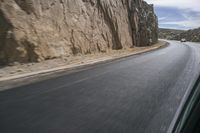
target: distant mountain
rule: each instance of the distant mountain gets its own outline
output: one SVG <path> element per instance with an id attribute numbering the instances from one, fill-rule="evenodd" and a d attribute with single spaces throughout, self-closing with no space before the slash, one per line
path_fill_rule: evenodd
<path id="1" fill-rule="evenodd" d="M 184 38 L 188 41 L 195 42 L 200 42 L 200 28 L 196 28 L 198 29 L 194 29 L 186 31 L 175 36 L 170 39 L 176 40 L 179 40 L 183 38 Z"/>
<path id="2" fill-rule="evenodd" d="M 159 38 L 162 39 L 166 39 L 171 40 L 177 36 L 178 35 L 186 31 L 182 30 L 171 29 L 159 28 L 159 29 Z"/>
<path id="3" fill-rule="evenodd" d="M 160 28 L 159 31 L 159 38 L 163 39 L 174 40 L 182 40 L 180 39 L 184 38 L 188 41 L 195 42 L 200 42 L 200 28 L 188 30 L 187 31 L 181 30 L 170 29 L 166 29 Z"/>

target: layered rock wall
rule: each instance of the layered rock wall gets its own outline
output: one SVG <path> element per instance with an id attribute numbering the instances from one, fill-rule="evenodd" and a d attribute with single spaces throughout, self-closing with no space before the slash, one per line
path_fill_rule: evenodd
<path id="1" fill-rule="evenodd" d="M 147 46 L 157 42 L 158 34 L 157 30 L 158 30 L 157 18 L 153 10 L 153 6 L 148 4 L 142 0 L 0 0 L 0 64 L 5 64 L 15 62 L 34 62 L 65 56 L 71 56 L 79 54 L 88 54 L 98 52 L 105 52 L 110 49 L 115 50 L 129 48 L 135 46 Z"/>

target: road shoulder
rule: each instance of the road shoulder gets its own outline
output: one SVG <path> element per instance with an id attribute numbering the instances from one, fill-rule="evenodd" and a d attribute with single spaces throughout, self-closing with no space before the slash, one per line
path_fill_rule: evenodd
<path id="1" fill-rule="evenodd" d="M 92 55 L 80 56 L 75 57 L 72 61 L 67 61 L 64 59 L 57 59 L 38 63 L 20 64 L 13 66 L 9 66 L 2 68 L 0 68 L 0 83 L 1 83 L 0 87 L 0 91 L 4 90 L 8 88 L 9 88 L 10 82 L 14 82 L 15 84 L 19 81 L 24 81 L 22 80 L 28 79 L 32 81 L 34 81 L 34 79 L 38 79 L 41 77 L 52 75 L 55 75 L 63 72 L 76 70 L 76 69 L 94 65 L 97 64 L 108 62 L 119 59 L 127 57 L 145 53 L 154 51 L 163 48 L 167 46 L 167 42 L 163 41 L 159 41 L 158 43 L 152 46 L 144 47 L 138 47 L 130 49 L 114 51 L 106 53 Z"/>

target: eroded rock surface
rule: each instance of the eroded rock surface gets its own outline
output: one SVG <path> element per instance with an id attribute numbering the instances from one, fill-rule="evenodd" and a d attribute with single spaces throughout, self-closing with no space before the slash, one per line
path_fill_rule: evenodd
<path id="1" fill-rule="evenodd" d="M 110 49 L 116 50 L 120 49 L 124 49 L 135 46 L 146 46 L 157 42 L 158 34 L 157 30 L 158 30 L 157 18 L 153 10 L 153 6 L 148 4 L 142 0 L 0 0 L 0 64 L 6 64 L 14 62 L 35 62 L 65 56 L 72 56 L 78 54 L 88 54 L 98 52 L 105 52 Z"/>

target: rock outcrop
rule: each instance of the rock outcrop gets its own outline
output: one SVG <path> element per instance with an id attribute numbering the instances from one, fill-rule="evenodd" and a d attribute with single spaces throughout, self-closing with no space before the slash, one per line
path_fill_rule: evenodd
<path id="1" fill-rule="evenodd" d="M 109 49 L 117 50 L 122 48 L 124 49 L 135 46 L 147 46 L 157 42 L 158 34 L 157 30 L 158 30 L 157 18 L 153 10 L 153 5 L 148 5 L 144 0 L 0 0 L 0 64 L 5 64 L 15 62 L 35 62 L 65 56 L 71 56 L 79 54 L 88 54 L 98 52 L 105 52 Z"/>

